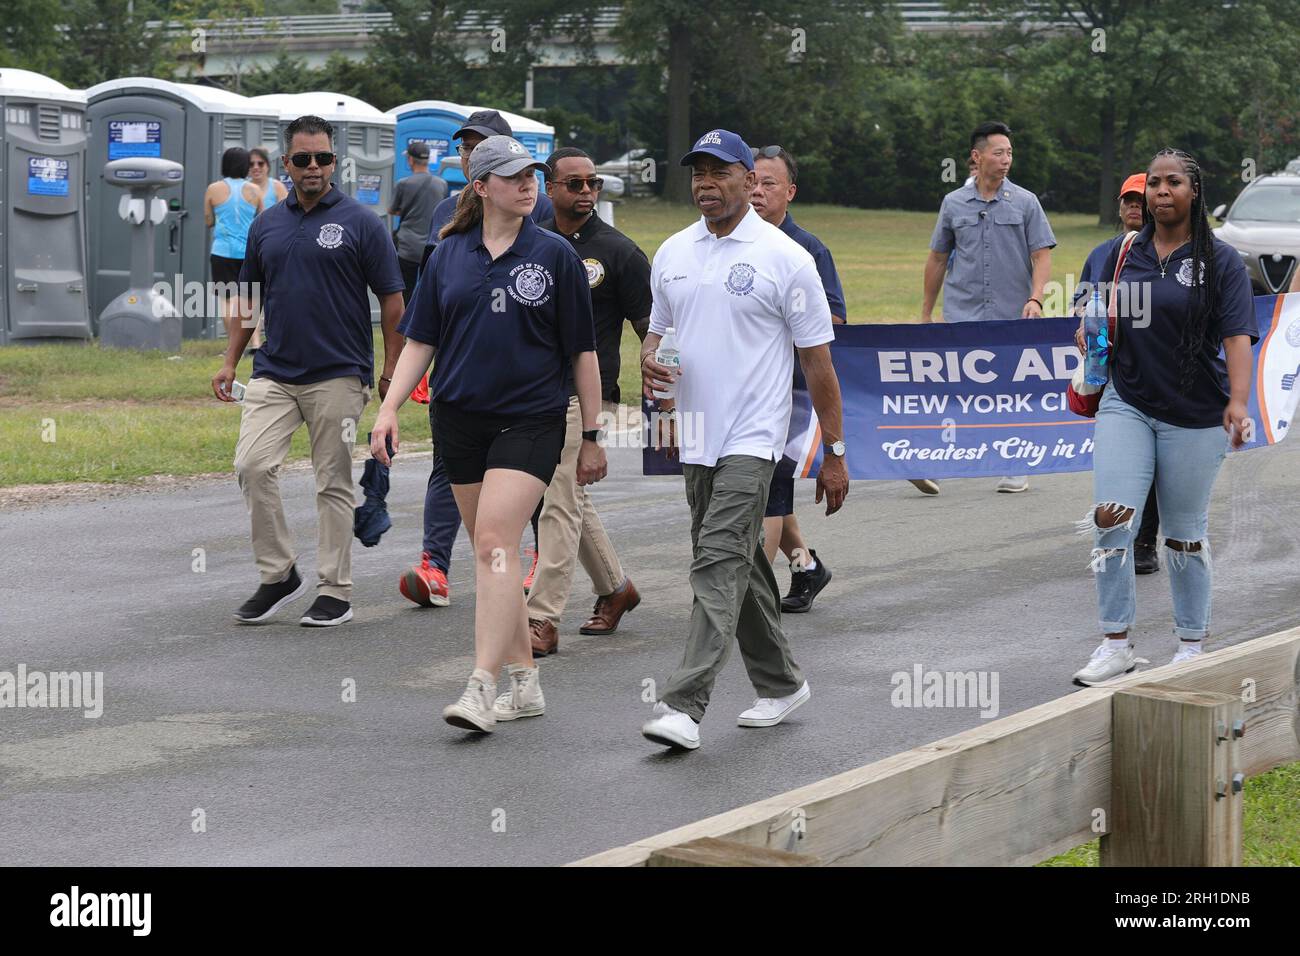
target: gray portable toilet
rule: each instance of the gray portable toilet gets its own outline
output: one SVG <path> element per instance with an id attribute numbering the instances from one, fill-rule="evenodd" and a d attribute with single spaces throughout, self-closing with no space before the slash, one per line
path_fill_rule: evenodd
<path id="1" fill-rule="evenodd" d="M 283 131 L 293 119 L 303 115 L 317 115 L 335 127 L 334 148 L 337 158 L 332 184 L 371 209 L 388 223 L 394 176 L 396 118 L 380 111 L 364 101 L 348 95 L 329 92 L 310 92 L 293 94 L 269 94 L 250 98 L 251 102 L 275 109 L 280 115 L 281 150 L 283 146 Z M 282 168 L 275 170 L 287 187 L 293 188 Z"/>
<path id="2" fill-rule="evenodd" d="M 231 146 L 263 146 L 273 158 L 278 155 L 278 113 L 241 96 L 218 88 L 145 77 L 128 77 L 101 83 L 87 90 L 89 123 L 87 164 L 90 223 L 91 308 L 95 316 L 128 286 L 130 267 L 127 228 L 116 212 L 122 192 L 103 183 L 103 167 L 107 162 L 123 158 L 150 157 L 169 159 L 185 166 L 182 184 L 163 189 L 159 195 L 168 204 L 168 214 L 156 234 L 155 281 L 167 284 L 176 303 L 201 300 L 185 292 L 202 284 L 201 302 L 208 303 L 210 233 L 203 220 L 203 198 L 207 185 L 220 178 L 222 152 Z M 184 316 L 183 333 L 186 338 L 214 338 L 225 334 L 216 312 Z"/>
<path id="3" fill-rule="evenodd" d="M 86 214 L 83 183 L 86 157 L 85 96 L 46 76 L 25 70 L 4 68 L 0 75 L 0 239 L 0 344 L 25 340 L 91 337 L 91 326 L 86 281 Z"/>

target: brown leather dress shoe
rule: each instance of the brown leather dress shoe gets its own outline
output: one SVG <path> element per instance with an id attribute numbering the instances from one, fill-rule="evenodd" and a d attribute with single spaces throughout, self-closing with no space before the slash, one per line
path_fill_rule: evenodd
<path id="1" fill-rule="evenodd" d="M 592 617 L 580 627 L 580 635 L 605 635 L 615 632 L 622 616 L 637 607 L 640 602 L 640 595 L 629 577 L 619 590 L 606 595 L 599 596 L 595 604 Z"/>
<path id="2" fill-rule="evenodd" d="M 547 620 L 529 618 L 529 625 L 532 654 L 534 658 L 543 657 L 556 652 L 558 648 L 558 632 L 556 626 Z"/>

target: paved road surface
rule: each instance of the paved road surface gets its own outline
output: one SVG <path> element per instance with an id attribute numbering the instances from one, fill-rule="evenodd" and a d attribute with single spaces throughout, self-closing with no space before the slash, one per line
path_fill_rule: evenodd
<path id="1" fill-rule="evenodd" d="M 0 669 L 103 671 L 106 706 L 97 721 L 66 710 L 0 710 L 0 841 L 9 864 L 559 864 L 751 802 L 973 726 L 982 720 L 976 709 L 908 709 L 891 707 L 891 674 L 913 668 L 996 671 L 1001 716 L 1072 692 L 1069 677 L 1093 649 L 1095 605 L 1086 541 L 1072 531 L 1090 505 L 1090 474 L 1045 476 L 1023 495 L 994 495 L 994 480 L 948 481 L 938 498 L 924 498 L 904 482 L 854 483 L 846 510 L 827 520 L 811 504 L 811 482 L 799 484 L 800 519 L 835 577 L 811 614 L 785 618 L 814 696 L 786 725 L 766 730 L 738 729 L 733 718 L 752 701 L 737 655 L 726 665 L 695 753 L 671 755 L 640 738 L 643 680 L 662 681 L 678 660 L 689 611 L 687 512 L 679 480 L 642 478 L 636 451 L 613 453 L 610 478 L 595 491 L 603 518 L 644 600 L 613 638 L 579 637 L 575 629 L 591 608 L 581 571 L 562 629 L 561 653 L 542 664 L 549 713 L 473 738 L 442 723 L 439 710 L 458 695 L 472 664 L 472 574 L 463 533 L 454 553 L 451 608 L 420 611 L 399 597 L 398 572 L 418 555 L 427 455 L 400 461 L 389 498 L 396 526 L 375 549 L 354 548 L 356 620 L 338 629 L 301 629 L 292 613 L 270 627 L 236 627 L 230 615 L 256 585 L 242 500 L 233 479 L 0 514 Z M 1230 458 L 1218 480 L 1211 524 L 1216 568 L 1214 647 L 1274 632 L 1300 621 L 1296 547 L 1300 532 L 1300 442 Z M 1139 579 L 1138 654 L 1162 665 L 1173 652 L 1167 574 Z M 314 579 L 315 521 L 310 473 L 296 470 L 282 484 L 304 571 Z M 356 681 L 356 703 L 342 702 L 342 682 Z M 191 832 L 195 808 L 205 811 L 206 833 Z M 206 571 L 192 571 L 194 548 L 205 549 Z"/>

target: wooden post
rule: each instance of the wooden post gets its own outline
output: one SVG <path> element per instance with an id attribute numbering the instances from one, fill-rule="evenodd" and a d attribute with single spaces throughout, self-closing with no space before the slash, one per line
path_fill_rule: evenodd
<path id="1" fill-rule="evenodd" d="M 702 838 L 682 844 L 652 851 L 646 863 L 647 867 L 700 867 L 817 866 L 821 863 L 812 856 L 781 851 L 715 838 Z"/>
<path id="2" fill-rule="evenodd" d="M 1101 837 L 1101 866 L 1240 866 L 1243 798 L 1237 743 L 1244 732 L 1242 700 L 1227 694 L 1182 690 L 1167 685 L 1150 684 L 1117 691 L 1112 698 L 1111 806 L 1108 833 Z"/>

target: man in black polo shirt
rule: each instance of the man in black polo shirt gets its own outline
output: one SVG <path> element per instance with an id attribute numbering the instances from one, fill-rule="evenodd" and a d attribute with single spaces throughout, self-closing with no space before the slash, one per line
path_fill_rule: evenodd
<path id="1" fill-rule="evenodd" d="M 538 561 L 527 604 L 533 650 L 536 655 L 550 654 L 558 648 L 558 627 L 569 595 L 575 563 L 580 560 L 591 580 L 597 600 L 591 617 L 579 628 L 583 635 L 613 634 L 623 614 L 635 608 L 641 599 L 633 583 L 627 578 L 586 489 L 577 483 L 576 470 L 583 426 L 576 393 L 570 397 L 564 451 L 543 500 L 538 527 Z M 595 211 L 602 183 L 589 156 L 581 150 L 567 146 L 552 153 L 548 159 L 547 191 L 554 206 L 554 217 L 540 225 L 567 238 L 582 259 L 590 286 L 605 419 L 612 422 L 619 402 L 620 347 L 624 322 L 629 322 L 642 340 L 646 336 L 651 308 L 650 265 L 646 256 L 632 240 L 598 218 Z"/>
<path id="2" fill-rule="evenodd" d="M 386 359 L 378 390 L 384 397 L 404 341 L 396 329 L 402 315 L 404 285 L 392 239 L 379 216 L 330 185 L 334 165 L 333 126 L 318 116 L 297 117 L 285 130 L 284 166 L 295 186 L 286 199 L 253 220 L 239 286 L 259 291 L 264 310 L 265 344 L 255 353 L 252 377 L 247 386 L 234 465 L 250 513 L 253 549 L 262 583 L 255 594 L 235 613 L 239 623 L 261 623 L 306 590 L 307 584 L 298 571 L 278 489 L 278 475 L 294 433 L 306 422 L 316 483 L 318 519 L 318 597 L 299 623 L 310 627 L 342 624 L 352 617 L 350 556 L 353 533 L 352 447 L 373 380 L 373 338 L 367 287 L 379 297 Z M 229 402 L 237 363 L 252 332 L 258 304 L 246 297 L 239 302 L 245 320 L 233 329 L 224 365 L 211 382 L 215 395 Z"/>

